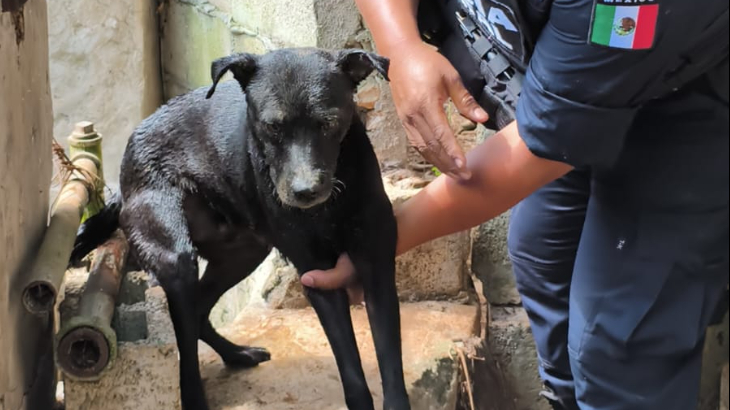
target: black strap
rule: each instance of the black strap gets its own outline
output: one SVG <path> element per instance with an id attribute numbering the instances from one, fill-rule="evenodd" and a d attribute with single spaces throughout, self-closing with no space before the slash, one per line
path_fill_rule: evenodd
<path id="1" fill-rule="evenodd" d="M 491 119 L 487 126 L 494 129 L 502 129 L 514 120 L 516 108 L 524 79 L 524 73 L 530 56 L 526 54 L 518 54 L 512 53 L 504 47 L 503 43 L 499 41 L 478 22 L 472 13 L 466 10 L 462 1 L 456 0 L 446 0 L 441 2 L 444 11 L 453 31 L 461 34 L 473 59 L 478 63 L 480 70 L 484 76 L 486 83 L 479 102 L 490 115 Z M 512 37 L 513 42 L 518 37 L 522 42 L 525 38 L 521 35 Z M 522 52 L 526 52 L 526 47 L 520 48 L 514 47 Z"/>

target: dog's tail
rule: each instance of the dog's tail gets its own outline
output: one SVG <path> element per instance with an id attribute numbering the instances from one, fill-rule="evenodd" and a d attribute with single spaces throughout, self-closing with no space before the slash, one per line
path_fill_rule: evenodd
<path id="1" fill-rule="evenodd" d="M 70 258 L 69 266 L 79 266 L 83 258 L 110 238 L 119 226 L 119 218 L 122 207 L 122 200 L 120 192 L 115 192 L 107 199 L 105 207 L 100 212 L 83 223 L 79 228 L 73 251 Z"/>

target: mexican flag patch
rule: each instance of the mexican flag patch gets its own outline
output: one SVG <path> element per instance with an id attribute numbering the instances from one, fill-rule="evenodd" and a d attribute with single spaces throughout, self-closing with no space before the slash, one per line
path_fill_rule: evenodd
<path id="1" fill-rule="evenodd" d="M 647 50 L 652 48 L 655 40 L 659 13 L 659 5 L 656 0 L 596 0 L 590 36 L 590 43 L 615 48 L 631 50 Z"/>

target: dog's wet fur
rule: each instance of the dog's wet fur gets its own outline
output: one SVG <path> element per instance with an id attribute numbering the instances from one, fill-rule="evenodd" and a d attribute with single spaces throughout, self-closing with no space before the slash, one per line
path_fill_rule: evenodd
<path id="1" fill-rule="evenodd" d="M 210 345 L 228 366 L 249 368 L 271 359 L 266 349 L 235 345 L 217 333 L 207 317 L 220 296 L 251 274 L 275 246 L 302 273 L 312 270 L 333 268 L 340 254 L 347 252 L 355 264 L 364 291 L 384 387 L 385 410 L 410 410 L 403 376 L 399 308 L 395 279 L 396 226 L 392 208 L 384 190 L 379 165 L 353 100 L 357 85 L 376 70 L 387 78 L 388 59 L 360 50 L 287 49 L 261 55 L 239 54 L 221 58 L 212 64 L 213 87 L 199 89 L 172 100 L 140 124 L 131 137 L 121 167 L 120 194 L 111 198 L 105 210 L 81 226 L 71 263 L 77 262 L 120 227 L 128 237 L 137 265 L 155 276 L 166 293 L 180 353 L 181 396 L 184 410 L 209 410 L 198 364 L 198 339 Z M 374 410 L 374 403 L 363 373 L 352 325 L 346 291 L 305 290 L 332 346 L 339 369 L 349 410 Z M 198 276 L 198 256 L 208 260 L 208 266 L 201 280 Z M 232 73 L 236 81 L 219 82 L 227 71 Z"/>

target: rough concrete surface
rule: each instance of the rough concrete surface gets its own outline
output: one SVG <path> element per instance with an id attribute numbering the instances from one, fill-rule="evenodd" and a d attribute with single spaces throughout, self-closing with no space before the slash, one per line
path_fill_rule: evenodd
<path id="1" fill-rule="evenodd" d="M 514 410 L 549 410 L 550 407 L 547 402 L 539 398 L 539 394 L 542 389 L 542 383 L 539 377 L 535 344 L 526 312 L 521 308 L 492 308 L 492 320 L 489 330 L 489 349 L 502 373 L 514 402 Z"/>
<path id="2" fill-rule="evenodd" d="M 234 371 L 225 368 L 216 354 L 201 342 L 201 363 L 208 396 L 213 410 L 345 410 L 342 388 L 333 355 L 316 316 L 312 309 L 282 310 L 251 309 L 245 312 L 232 324 L 220 331 L 235 343 L 267 347 L 273 355 L 272 361 L 252 370 Z M 144 309 L 147 313 L 148 339 L 119 345 L 119 355 L 110 371 L 98 383 L 78 383 L 68 379 L 65 383 L 67 409 L 79 410 L 179 410 L 177 353 L 172 326 L 167 313 L 164 295 L 159 287 L 147 290 L 147 301 L 137 306 L 122 306 L 124 311 Z M 458 392 L 459 368 L 453 356 L 456 341 L 469 339 L 476 331 L 478 309 L 472 306 L 430 302 L 402 305 L 405 373 L 415 410 L 454 410 Z M 353 319 L 366 373 L 379 410 L 383 399 L 379 374 L 365 309 L 353 308 Z"/>
<path id="3" fill-rule="evenodd" d="M 377 156 L 382 163 L 393 163 L 402 165 L 406 162 L 408 153 L 408 144 L 403 127 L 397 115 L 390 88 L 387 82 L 377 75 L 373 75 L 361 85 L 359 96 L 364 98 L 367 104 L 362 108 L 366 108 L 365 119 L 367 131 Z M 369 105 L 374 108 L 368 110 Z"/>
<path id="4" fill-rule="evenodd" d="M 238 36 L 232 33 L 230 27 L 221 19 L 207 14 L 202 10 L 186 2 L 172 0 L 166 4 L 162 20 L 161 61 L 163 73 L 164 99 L 166 100 L 194 89 L 211 83 L 210 64 L 217 58 L 233 53 Z M 266 50 L 262 47 L 255 47 L 256 43 L 250 43 L 247 48 L 252 52 L 261 52 Z"/>
<path id="5" fill-rule="evenodd" d="M 304 294 L 304 290 L 299 279 L 299 273 L 295 267 L 279 256 L 275 260 L 274 268 L 272 273 L 264 284 L 261 295 L 268 307 L 275 309 L 300 309 L 309 307 L 309 303 Z"/>
<path id="6" fill-rule="evenodd" d="M 162 103 L 159 58 L 158 24 L 155 1 L 145 0 L 115 1 L 103 0 L 94 2 L 74 1 L 48 1 L 49 10 L 51 81 L 55 116 L 54 135 L 63 144 L 77 122 L 87 120 L 95 123 L 97 129 L 105 138 L 103 146 L 104 170 L 107 181 L 114 187 L 118 184 L 119 168 L 127 140 L 138 123 L 153 112 Z"/>
<path id="7" fill-rule="evenodd" d="M 20 410 L 25 406 L 31 406 L 40 393 L 34 393 L 36 397 L 24 396 L 31 390 L 40 386 L 39 380 L 33 378 L 43 355 L 50 351 L 41 342 L 49 337 L 43 326 L 47 326 L 43 321 L 29 315 L 22 308 L 18 298 L 22 275 L 45 230 L 47 219 L 49 188 L 51 177 L 51 138 L 53 134 L 52 105 L 48 75 L 48 35 L 46 2 L 42 0 L 30 0 L 26 2 L 4 2 L 0 14 L 0 410 Z"/>
<path id="8" fill-rule="evenodd" d="M 229 371 L 221 363 L 219 358 L 212 352 L 202 354 L 203 372 L 212 409 L 219 410 L 346 410 L 338 373 L 332 352 L 314 312 L 307 310 L 258 311 L 244 312 L 234 324 L 222 332 L 232 340 L 240 344 L 266 347 L 272 352 L 273 360 L 256 369 L 244 371 Z M 477 312 L 476 307 L 430 302 L 402 305 L 405 373 L 414 410 L 451 410 L 455 408 L 458 390 L 458 366 L 453 357 L 454 341 L 469 339 L 476 332 Z M 355 308 L 352 313 L 365 371 L 378 408 L 382 408 L 382 389 L 365 309 Z"/>
<path id="9" fill-rule="evenodd" d="M 729 318 L 727 313 L 722 323 L 716 326 L 710 327 L 707 331 L 707 336 L 703 354 L 703 358 L 702 375 L 700 389 L 700 396 L 698 410 L 716 410 L 718 402 L 720 398 L 720 384 L 722 376 L 722 371 L 729 358 L 729 352 L 730 334 L 728 329 L 729 323 Z"/>
<path id="10" fill-rule="evenodd" d="M 179 369 L 177 351 L 172 324 L 169 318 L 166 301 L 161 288 L 152 288 L 147 291 L 146 301 L 136 305 L 119 307 L 121 314 L 137 311 L 146 313 L 146 321 L 141 323 L 147 326 L 145 339 L 119 344 L 118 354 L 111 367 L 98 382 L 79 382 L 68 379 L 64 382 L 66 408 L 70 410 L 180 410 L 179 385 Z"/>
<path id="11" fill-rule="evenodd" d="M 729 370 L 727 363 L 724 368 L 721 383 L 721 393 L 720 410 L 730 410 L 729 391 L 730 387 Z"/>
<path id="12" fill-rule="evenodd" d="M 507 305 L 518 305 L 522 302 L 516 287 L 513 271 L 507 248 L 507 238 L 509 223 L 509 212 L 483 225 L 477 229 L 473 244 L 472 263 L 472 270 L 484 284 L 485 296 L 492 305 L 502 306 Z"/>
<path id="13" fill-rule="evenodd" d="M 449 298 L 457 296 L 466 289 L 467 271 L 467 260 L 471 250 L 471 238 L 469 232 L 462 232 L 430 242 L 414 249 L 398 258 L 396 265 L 399 294 L 403 300 L 419 300 Z M 409 185 L 407 180 L 392 183 L 386 174 L 385 181 L 386 190 L 395 208 L 419 192 L 420 188 Z"/>

